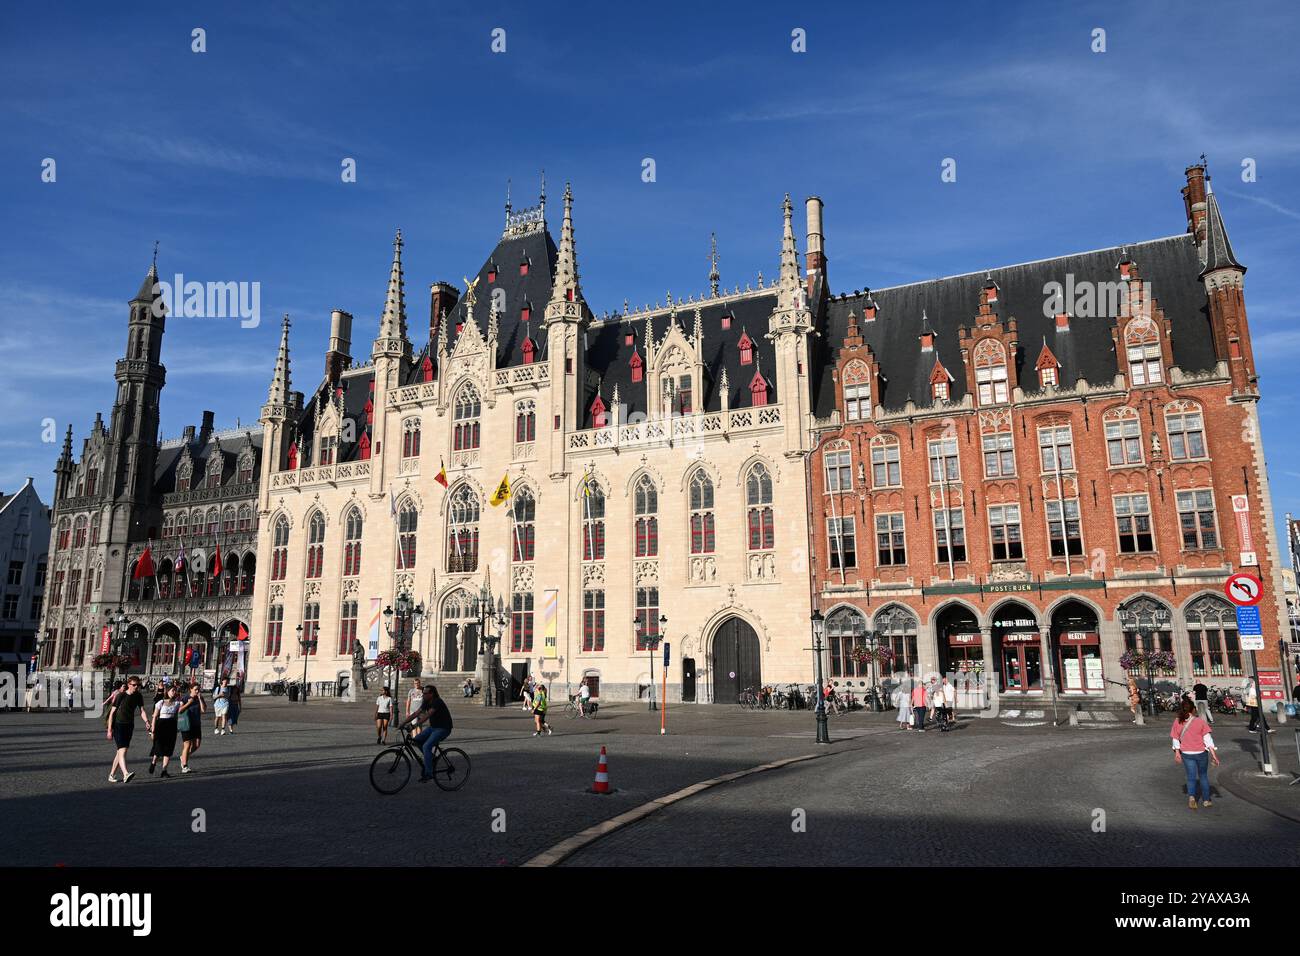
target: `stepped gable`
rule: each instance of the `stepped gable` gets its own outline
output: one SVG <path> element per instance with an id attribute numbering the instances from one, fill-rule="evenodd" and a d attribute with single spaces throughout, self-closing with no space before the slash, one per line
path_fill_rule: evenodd
<path id="1" fill-rule="evenodd" d="M 846 334 L 850 310 L 858 316 L 858 330 L 880 364 L 882 408 L 901 410 L 910 398 L 919 408 L 933 405 L 927 382 L 936 357 L 953 376 L 951 398 L 958 402 L 967 391 L 958 333 L 960 327 L 974 328 L 982 291 L 990 274 L 1000 288 L 992 309 L 1004 321 L 1015 318 L 1020 347 L 1014 359 L 1022 382 L 1034 382 L 1033 365 L 1044 340 L 1061 363 L 1060 382 L 1068 389 L 1080 378 L 1094 384 L 1110 384 L 1120 370 L 1110 331 L 1116 318 L 1072 317 L 1067 331 L 1059 329 L 1053 317 L 1044 316 L 1045 285 L 1054 281 L 1065 286 L 1068 273 L 1076 284 L 1120 282 L 1118 263 L 1128 254 L 1137 265 L 1141 281 L 1150 282 L 1155 302 L 1171 322 L 1173 362 L 1188 372 L 1212 369 L 1216 363 L 1204 287 L 1199 277 L 1203 267 L 1193 235 L 1182 235 L 887 288 L 869 290 L 878 310 L 874 321 L 863 320 L 866 293 L 833 298 L 827 303 L 824 329 L 829 349 L 837 349 Z M 828 417 L 836 407 L 832 365 L 818 363 L 814 410 L 818 417 Z M 934 351 L 922 353 L 920 345 L 923 313 L 935 335 Z"/>

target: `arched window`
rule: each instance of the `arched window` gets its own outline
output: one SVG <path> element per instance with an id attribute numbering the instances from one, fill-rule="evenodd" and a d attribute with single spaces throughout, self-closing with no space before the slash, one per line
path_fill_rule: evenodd
<path id="1" fill-rule="evenodd" d="M 241 563 L 241 573 L 239 591 L 240 595 L 245 595 L 253 593 L 255 583 L 256 561 L 256 556 L 252 554 L 248 554 L 243 559 Z"/>
<path id="2" fill-rule="evenodd" d="M 277 518 L 273 528 L 272 570 L 271 580 L 278 581 L 285 579 L 287 570 L 287 547 L 289 539 L 289 523 L 286 517 L 282 515 Z"/>
<path id="3" fill-rule="evenodd" d="M 759 407 L 767 405 L 768 401 L 768 383 L 757 368 L 748 388 L 751 394 L 751 405 L 755 407 Z"/>
<path id="4" fill-rule="evenodd" d="M 283 605 L 273 604 L 268 609 L 266 628 L 265 651 L 265 657 L 276 657 L 281 653 L 284 612 Z"/>
<path id="5" fill-rule="evenodd" d="M 635 527 L 634 541 L 635 541 L 634 553 L 637 558 L 658 556 L 657 489 L 649 475 L 642 475 L 636 485 L 634 495 Z"/>
<path id="6" fill-rule="evenodd" d="M 397 570 L 414 569 L 417 555 L 418 513 L 412 503 L 408 500 L 401 505 L 398 514 L 398 536 L 396 562 Z"/>
<path id="7" fill-rule="evenodd" d="M 415 458 L 419 456 L 420 450 L 421 424 L 419 418 L 406 418 L 402 423 L 402 458 Z"/>
<path id="8" fill-rule="evenodd" d="M 763 464 L 757 463 L 750 468 L 746 480 L 746 489 L 748 544 L 749 551 L 774 549 L 774 538 L 773 493 L 771 476 Z"/>
<path id="9" fill-rule="evenodd" d="M 162 528 L 162 537 L 167 539 L 175 535 L 175 515 L 172 513 L 167 513 L 164 518 Z"/>
<path id="10" fill-rule="evenodd" d="M 1216 595 L 1206 595 L 1193 601 L 1188 607 L 1185 613 L 1189 637 L 1193 674 L 1197 676 L 1227 677 L 1240 677 L 1244 674 L 1240 642 L 1237 630 L 1236 612 L 1233 606 Z"/>
<path id="11" fill-rule="evenodd" d="M 865 644 L 863 638 L 866 632 L 866 619 L 858 610 L 848 607 L 839 607 L 826 617 L 825 626 L 830 662 L 831 677 L 848 677 L 871 676 L 871 669 L 869 660 L 860 664 L 854 659 L 854 649 Z"/>
<path id="12" fill-rule="evenodd" d="M 237 595 L 240 576 L 240 557 L 236 554 L 232 553 L 226 555 L 223 565 L 223 572 L 224 580 L 222 584 L 221 593 L 228 595 Z"/>
<path id="13" fill-rule="evenodd" d="M 516 444 L 525 444 L 535 441 L 536 421 L 536 406 L 533 400 L 529 399 L 516 403 L 515 409 L 515 436 L 514 440 Z"/>
<path id="14" fill-rule="evenodd" d="M 308 521 L 307 536 L 307 548 L 305 577 L 309 579 L 321 577 L 323 567 L 323 544 L 325 536 L 325 521 L 321 512 L 315 510 Z"/>
<path id="15" fill-rule="evenodd" d="M 187 534 L 189 525 L 187 512 L 182 511 L 176 514 L 175 519 L 175 534 L 179 537 L 184 538 Z"/>
<path id="16" fill-rule="evenodd" d="M 1016 472 L 1014 445 L 1009 409 L 1001 409 L 994 411 L 980 413 L 980 425 L 984 472 L 986 478 L 1014 477 Z"/>
<path id="17" fill-rule="evenodd" d="M 512 525 L 512 560 L 518 562 L 530 562 L 534 560 L 535 550 L 535 522 L 536 508 L 535 499 L 531 490 L 525 486 L 519 489 L 513 494 L 511 511 Z"/>
<path id="18" fill-rule="evenodd" d="M 1166 605 L 1150 597 L 1142 596 L 1126 602 L 1118 610 L 1118 619 L 1124 634 L 1124 645 L 1128 652 L 1145 652 L 1157 650 L 1173 653 L 1172 613 Z"/>
<path id="19" fill-rule="evenodd" d="M 165 558 L 158 562 L 157 568 L 158 588 L 158 597 L 165 598 L 171 597 L 173 569 L 172 563 L 169 558 Z"/>
<path id="20" fill-rule="evenodd" d="M 472 572 L 477 569 L 478 558 L 480 506 L 478 496 L 470 486 L 462 485 L 451 494 L 448 516 L 448 540 L 447 565 L 449 573 Z"/>
<path id="21" fill-rule="evenodd" d="M 222 518 L 222 530 L 223 534 L 230 534 L 235 532 L 237 527 L 236 512 L 234 506 L 228 506 L 223 509 Z"/>
<path id="22" fill-rule="evenodd" d="M 344 656 L 351 655 L 356 641 L 358 601 L 354 600 L 344 600 L 341 605 L 340 618 L 339 641 L 337 650 L 338 656 Z"/>
<path id="23" fill-rule="evenodd" d="M 237 526 L 237 530 L 241 532 L 246 532 L 252 530 L 252 510 L 250 506 L 246 505 L 241 505 L 238 511 Z"/>
<path id="24" fill-rule="evenodd" d="M 348 513 L 344 523 L 345 537 L 343 559 L 343 576 L 350 577 L 359 575 L 361 564 L 363 521 L 360 510 L 354 507 Z"/>
<path id="25" fill-rule="evenodd" d="M 980 406 L 1004 403 L 1008 401 L 1008 380 L 1006 354 L 1002 344 L 994 339 L 985 338 L 976 346 L 975 353 L 976 382 Z"/>
<path id="26" fill-rule="evenodd" d="M 878 612 L 875 618 L 875 630 L 882 646 L 888 646 L 893 652 L 893 664 L 880 667 L 877 672 L 883 677 L 890 673 L 912 673 L 919 665 L 917 642 L 918 619 L 910 610 L 898 605 L 890 605 Z"/>
<path id="27" fill-rule="evenodd" d="M 253 479 L 253 474 L 254 458 L 250 453 L 241 457 L 238 462 L 238 484 L 244 484 L 251 483 Z"/>
<path id="28" fill-rule="evenodd" d="M 604 560 L 605 555 L 605 523 L 606 501 L 603 489 L 595 479 L 589 477 L 584 483 L 582 496 L 583 522 L 583 560 L 590 561 Z"/>
<path id="29" fill-rule="evenodd" d="M 712 554 L 715 550 L 714 486 L 707 473 L 702 468 L 696 470 L 690 481 L 689 497 L 690 517 L 690 549 L 692 554 Z"/>
<path id="30" fill-rule="evenodd" d="M 71 520 L 67 518 L 63 518 L 59 523 L 57 550 L 65 550 L 70 546 L 71 536 Z"/>
<path id="31" fill-rule="evenodd" d="M 215 539 L 219 530 L 220 522 L 219 511 L 215 506 L 207 510 L 204 532 L 209 536 Z"/>
<path id="32" fill-rule="evenodd" d="M 1140 422 L 1137 410 L 1131 407 L 1125 406 L 1107 411 L 1103 417 L 1104 429 L 1108 453 L 1109 464 L 1113 466 L 1139 464 L 1143 463 L 1143 454 Z"/>
<path id="33" fill-rule="evenodd" d="M 473 384 L 468 382 L 458 391 L 454 404 L 453 450 L 477 449 L 480 445 L 480 422 L 481 406 L 478 393 Z"/>
<path id="34" fill-rule="evenodd" d="M 86 516 L 79 516 L 76 520 L 74 525 L 73 542 L 73 547 L 77 549 L 85 547 L 88 533 L 88 520 Z"/>
<path id="35" fill-rule="evenodd" d="M 845 366 L 843 374 L 843 386 L 845 405 L 845 417 L 847 421 L 857 421 L 871 419 L 870 371 L 868 366 L 863 362 L 856 360 Z"/>
<path id="36" fill-rule="evenodd" d="M 1125 344 L 1130 374 L 1130 384 L 1135 387 L 1160 383 L 1162 379 L 1162 359 L 1158 333 L 1155 323 L 1148 317 L 1138 317 L 1129 322 L 1125 334 Z"/>

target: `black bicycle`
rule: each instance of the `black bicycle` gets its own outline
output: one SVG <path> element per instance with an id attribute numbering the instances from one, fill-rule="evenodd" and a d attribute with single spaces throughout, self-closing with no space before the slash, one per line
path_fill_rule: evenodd
<path id="1" fill-rule="evenodd" d="M 370 769 L 370 783 L 380 794 L 393 795 L 404 789 L 411 777 L 413 766 L 423 770 L 423 754 L 414 742 L 414 738 L 409 729 L 404 729 L 402 743 L 380 752 L 373 760 Z M 464 786 L 470 773 L 470 759 L 464 751 L 458 748 L 445 748 L 435 745 L 433 755 L 433 780 L 441 790 L 454 791 Z"/>

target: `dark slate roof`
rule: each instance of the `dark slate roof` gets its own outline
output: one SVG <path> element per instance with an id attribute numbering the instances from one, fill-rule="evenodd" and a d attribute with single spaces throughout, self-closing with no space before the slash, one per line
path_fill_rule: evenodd
<path id="1" fill-rule="evenodd" d="M 721 408 L 720 384 L 723 367 L 727 369 L 730 391 L 730 408 L 750 407 L 749 385 L 757 369 L 767 381 L 769 403 L 777 400 L 773 344 L 765 337 L 776 302 L 776 292 L 683 303 L 678 308 L 676 320 L 689 340 L 693 333 L 696 307 L 700 309 L 706 382 L 694 384 L 696 410 L 715 411 Z M 633 383 L 630 361 L 634 350 L 645 360 L 645 313 L 633 316 L 618 316 L 592 325 L 587 331 L 586 352 L 588 379 L 582 392 L 581 422 L 584 428 L 592 427 L 591 407 L 598 387 L 607 408 L 612 402 L 613 388 L 617 384 L 626 416 L 648 413 L 647 376 L 639 383 Z M 754 365 L 741 366 L 738 342 L 746 331 L 754 346 Z M 657 341 L 662 341 L 668 330 L 668 312 L 655 313 L 652 331 Z M 722 317 L 731 314 L 730 329 L 722 329 Z M 626 343 L 629 332 L 633 337 L 631 346 Z"/>
<path id="2" fill-rule="evenodd" d="M 355 423 L 354 442 L 344 442 L 341 437 L 336 453 L 336 462 L 353 461 L 359 459 L 359 445 L 363 432 L 370 430 L 366 424 L 365 405 L 370 396 L 370 384 L 374 378 L 374 366 L 366 366 L 353 371 L 345 370 L 336 386 L 343 389 L 343 414 L 345 420 L 350 419 Z M 299 444 L 300 453 L 310 446 L 313 437 L 319 402 L 331 400 L 332 394 L 327 378 L 322 377 L 298 418 L 294 435 Z"/>
<path id="3" fill-rule="evenodd" d="M 160 495 L 173 493 L 176 489 L 176 471 L 186 444 L 169 442 L 159 449 L 154 475 L 154 492 Z M 201 483 L 206 475 L 209 458 L 217 449 L 217 442 L 211 439 L 201 446 L 196 439 L 189 446 L 193 467 L 191 488 L 197 487 L 196 481 Z M 223 486 L 236 475 L 238 457 L 244 446 L 244 434 L 222 438 L 221 443 L 223 462 Z M 255 479 L 259 472 L 263 433 L 260 427 L 245 430 L 250 437 L 254 453 L 254 471 Z"/>
<path id="4" fill-rule="evenodd" d="M 1215 195 L 1211 191 L 1207 193 L 1206 249 L 1205 266 L 1202 275 L 1206 275 L 1218 269 L 1230 268 L 1237 269 L 1244 273 L 1246 269 L 1235 258 Z"/>
<path id="5" fill-rule="evenodd" d="M 1020 347 L 1015 358 L 1020 382 L 1033 382 L 1033 366 L 1045 340 L 1061 363 L 1060 381 L 1068 387 L 1081 377 L 1091 383 L 1109 384 L 1119 370 L 1110 331 L 1115 318 L 1071 318 L 1069 331 L 1058 330 L 1053 317 L 1044 316 L 1045 285 L 1052 280 L 1064 284 L 1069 273 L 1076 283 L 1119 281 L 1117 265 L 1127 251 L 1137 266 L 1141 280 L 1150 282 L 1155 301 L 1171 321 L 1174 362 L 1186 371 L 1210 369 L 1216 364 L 1201 273 L 1202 265 L 1193 236 L 1182 235 L 990 270 L 1000 292 L 993 311 L 1005 320 L 1016 318 Z M 983 271 L 870 291 L 879 309 L 873 322 L 862 321 L 865 294 L 831 299 L 823 323 L 827 351 L 841 347 L 850 309 L 858 316 L 861 335 L 881 367 L 881 407 L 900 410 L 910 398 L 921 408 L 931 405 L 929 382 L 936 355 L 953 377 L 951 398 L 959 401 L 966 389 L 958 336 L 959 327 L 974 328 L 987 271 Z M 828 417 L 835 406 L 831 364 L 814 362 L 815 409 L 818 417 Z M 919 339 L 923 311 L 936 335 L 934 353 L 921 353 Z"/>
<path id="6" fill-rule="evenodd" d="M 503 237 L 478 271 L 473 317 L 485 339 L 493 296 L 505 293 L 498 325 L 497 369 L 523 364 L 522 344 L 529 335 L 537 347 L 534 360 L 539 362 L 545 354 L 544 312 L 551 295 L 557 248 L 547 229 L 543 228 L 525 235 Z M 413 384 L 422 380 L 423 358 L 430 355 L 437 375 L 437 341 L 431 339 L 420 348 L 404 384 Z M 454 349 L 457 327 L 465 323 L 468 307 L 463 296 L 448 316 L 448 349 Z M 531 307 L 530 322 L 522 322 L 520 316 L 524 304 Z M 528 260 L 529 270 L 526 276 L 519 275 L 520 264 Z M 489 274 L 495 268 L 496 280 L 489 282 Z"/>

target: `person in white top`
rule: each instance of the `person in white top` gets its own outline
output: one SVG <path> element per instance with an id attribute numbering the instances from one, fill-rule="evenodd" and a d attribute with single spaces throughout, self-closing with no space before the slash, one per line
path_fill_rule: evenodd
<path id="1" fill-rule="evenodd" d="M 406 714 L 408 719 L 422 708 L 423 704 L 423 686 L 421 681 L 418 677 L 413 680 L 413 686 L 408 692 L 406 703 Z"/>
<path id="2" fill-rule="evenodd" d="M 168 684 L 164 696 L 155 703 L 153 711 L 151 760 L 148 770 L 149 774 L 153 774 L 159 758 L 162 757 L 162 766 L 161 777 L 169 777 L 168 766 L 174 751 L 178 728 L 178 714 L 181 702 L 178 698 L 176 684 Z"/>
<path id="3" fill-rule="evenodd" d="M 587 708 L 591 697 L 591 690 L 587 678 L 583 678 L 579 690 L 579 715 L 585 717 Z"/>
<path id="4" fill-rule="evenodd" d="M 386 743 L 389 725 L 393 712 L 394 699 L 388 686 L 384 686 L 376 702 L 376 712 L 375 719 L 377 731 L 377 745 Z"/>

